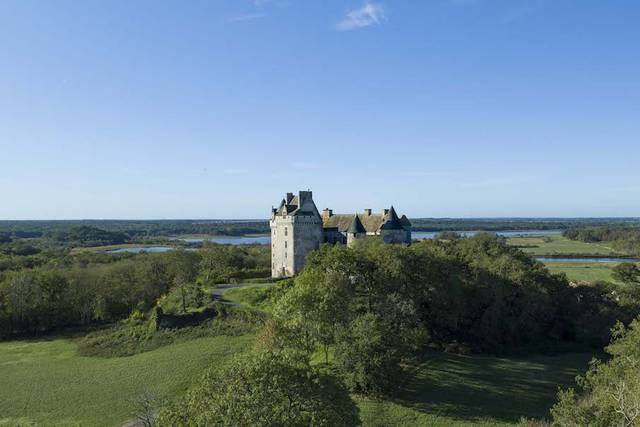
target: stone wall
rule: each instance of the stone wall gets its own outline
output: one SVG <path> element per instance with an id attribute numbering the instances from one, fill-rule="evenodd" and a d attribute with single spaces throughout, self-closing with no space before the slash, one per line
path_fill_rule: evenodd
<path id="1" fill-rule="evenodd" d="M 294 244 L 293 239 L 294 217 L 290 216 L 276 216 L 270 221 L 271 231 L 271 248 L 272 258 L 271 262 L 272 278 L 278 278 L 289 277 L 294 274 L 294 261 L 293 250 Z"/>
<path id="2" fill-rule="evenodd" d="M 319 216 L 311 215 L 297 215 L 294 220 L 293 237 L 293 242 L 294 254 L 293 273 L 296 274 L 301 271 L 304 266 L 307 255 L 318 248 L 323 241 L 323 232 L 322 221 Z"/>
<path id="3" fill-rule="evenodd" d="M 411 243 L 411 231 L 404 229 L 398 230 L 381 230 L 380 233 L 384 243 L 396 244 L 403 243 L 407 244 Z"/>

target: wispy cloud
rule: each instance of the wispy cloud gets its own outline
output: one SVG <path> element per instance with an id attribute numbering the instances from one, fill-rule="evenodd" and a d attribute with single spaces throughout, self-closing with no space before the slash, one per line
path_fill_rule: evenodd
<path id="1" fill-rule="evenodd" d="M 267 14 L 259 13 L 254 13 L 252 14 L 246 14 L 229 17 L 227 20 L 229 22 L 239 22 L 252 21 L 258 19 L 264 18 Z"/>
<path id="2" fill-rule="evenodd" d="M 345 17 L 336 25 L 336 29 L 340 31 L 347 31 L 379 24 L 387 20 L 384 8 L 380 4 L 367 2 L 361 8 L 353 10 L 347 13 Z"/>

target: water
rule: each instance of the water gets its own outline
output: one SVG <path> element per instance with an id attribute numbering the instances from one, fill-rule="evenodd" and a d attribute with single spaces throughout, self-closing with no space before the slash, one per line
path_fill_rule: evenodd
<path id="1" fill-rule="evenodd" d="M 205 242 L 209 242 L 228 245 L 249 245 L 253 244 L 266 245 L 271 243 L 270 235 L 264 235 L 238 236 L 213 236 L 198 238 L 175 238 L 190 244 L 199 244 Z M 504 237 L 525 236 L 544 236 L 561 234 L 561 230 L 519 230 L 517 231 L 504 231 L 496 232 L 496 234 Z M 116 249 L 107 251 L 109 253 L 137 253 L 144 252 L 159 253 L 173 250 L 173 248 L 165 246 L 158 246 L 156 247 L 132 247 Z M 412 239 L 432 239 L 441 232 L 412 232 Z M 466 237 L 470 237 L 480 232 L 478 231 L 456 231 L 457 234 Z"/>
<path id="2" fill-rule="evenodd" d="M 559 235 L 563 232 L 560 230 L 516 230 L 512 231 L 501 231 L 495 232 L 495 234 L 504 237 L 531 236 L 542 236 Z M 442 232 L 412 232 L 412 239 L 432 239 Z M 471 237 L 483 231 L 456 231 L 454 232 L 464 237 Z"/>
<path id="3" fill-rule="evenodd" d="M 628 258 L 605 257 L 583 258 L 565 258 L 543 257 L 536 257 L 535 259 L 541 262 L 546 263 L 613 263 L 630 262 L 634 263 L 639 261 L 638 259 Z"/>
<path id="4" fill-rule="evenodd" d="M 205 241 L 219 244 L 238 245 L 244 245 L 257 244 L 266 245 L 271 243 L 270 235 L 259 235 L 255 236 L 213 236 L 202 238 L 184 238 L 178 239 L 191 244 L 203 243 Z M 496 234 L 504 237 L 525 236 L 540 236 L 557 235 L 561 234 L 561 230 L 521 230 L 517 231 L 504 231 L 496 232 Z M 412 239 L 432 239 L 441 232 L 412 232 Z M 455 231 L 463 237 L 471 237 L 480 231 Z"/>
<path id="5" fill-rule="evenodd" d="M 130 247 L 111 250 L 106 251 L 106 253 L 137 253 L 146 252 L 155 253 L 159 253 L 168 252 L 174 249 L 170 247 L 159 246 L 157 247 Z"/>
<path id="6" fill-rule="evenodd" d="M 267 245 L 271 243 L 270 235 L 259 235 L 255 236 L 214 236 L 203 238 L 189 238 L 179 239 L 190 244 L 194 244 L 206 242 L 210 242 L 219 244 L 238 245 L 245 245 L 256 244 Z"/>

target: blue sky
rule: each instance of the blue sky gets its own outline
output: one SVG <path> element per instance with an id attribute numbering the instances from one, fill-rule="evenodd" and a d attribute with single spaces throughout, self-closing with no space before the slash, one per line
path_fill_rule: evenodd
<path id="1" fill-rule="evenodd" d="M 413 217 L 544 216 L 640 216 L 640 2 L 633 0 L 417 0 L 345 1 L 329 0 L 129 1 L 58 1 L 2 0 L 0 10 L 0 219 L 147 218 L 261 218 L 289 191 L 311 188 L 319 208 L 330 207 L 343 213 L 393 205 Z"/>

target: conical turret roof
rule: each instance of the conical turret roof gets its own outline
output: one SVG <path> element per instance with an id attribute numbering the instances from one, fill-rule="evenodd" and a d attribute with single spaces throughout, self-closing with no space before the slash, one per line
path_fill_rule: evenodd
<path id="1" fill-rule="evenodd" d="M 359 234 L 366 233 L 366 231 L 364 227 L 357 214 L 355 215 L 354 215 L 351 223 L 347 231 L 348 233 Z"/>
<path id="2" fill-rule="evenodd" d="M 391 207 L 385 216 L 384 221 L 381 227 L 382 230 L 387 230 L 402 229 L 403 227 L 401 222 L 397 215 L 397 214 L 393 206 Z"/>

